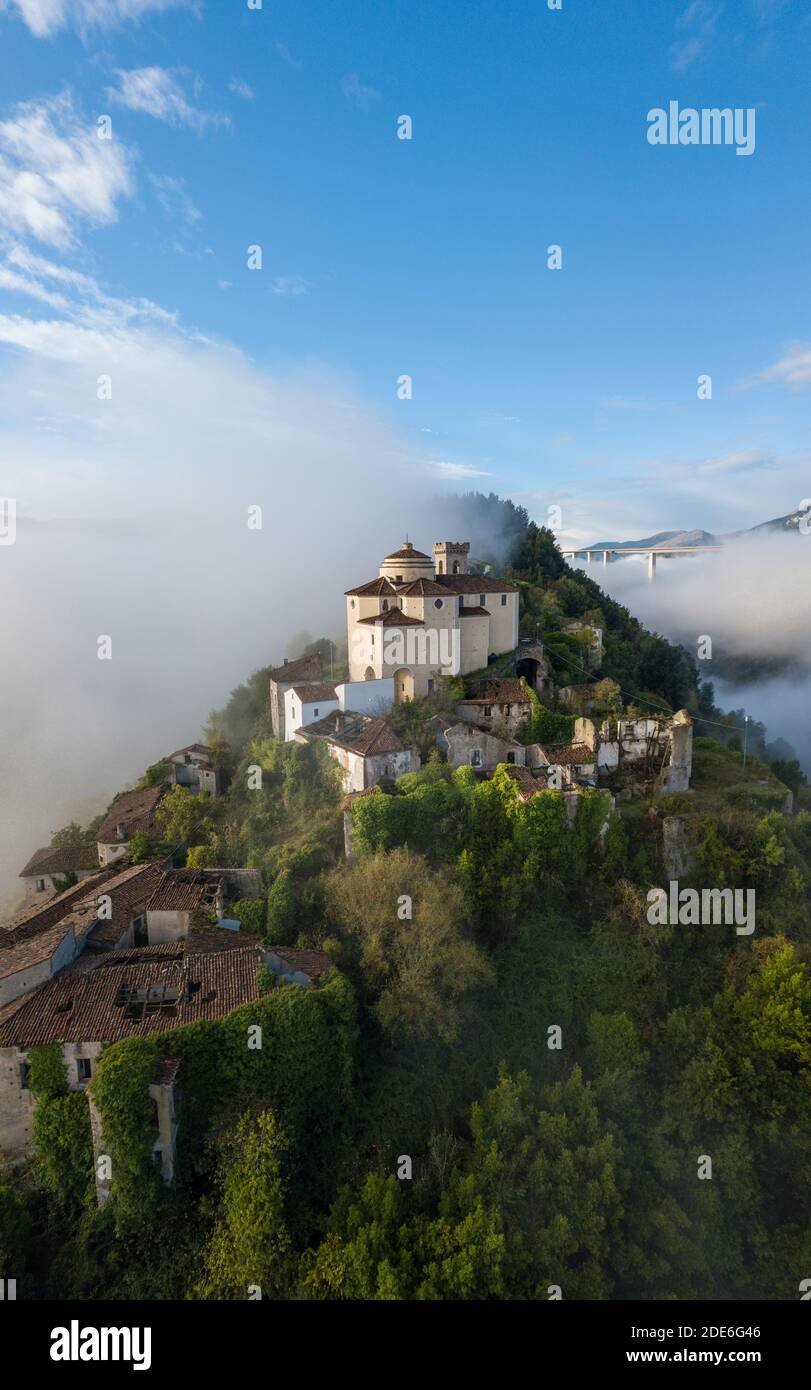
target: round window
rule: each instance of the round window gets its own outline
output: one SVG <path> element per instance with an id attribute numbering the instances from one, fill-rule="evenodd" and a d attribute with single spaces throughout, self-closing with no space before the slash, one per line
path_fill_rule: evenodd
<path id="1" fill-rule="evenodd" d="M 442 608 L 443 604 L 443 600 L 437 599 L 435 601 L 435 608 L 439 609 Z"/>

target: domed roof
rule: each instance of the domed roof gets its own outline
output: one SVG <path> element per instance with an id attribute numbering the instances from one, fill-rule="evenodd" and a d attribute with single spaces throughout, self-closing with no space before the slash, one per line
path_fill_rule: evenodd
<path id="1" fill-rule="evenodd" d="M 400 549 L 386 556 L 385 560 L 391 560 L 395 561 L 404 560 L 423 560 L 433 564 L 432 558 L 415 549 L 410 541 L 404 541 Z"/>

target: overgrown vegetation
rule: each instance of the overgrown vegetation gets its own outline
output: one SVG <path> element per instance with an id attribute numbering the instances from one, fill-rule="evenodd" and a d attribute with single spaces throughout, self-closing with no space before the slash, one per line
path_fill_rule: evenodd
<path id="1" fill-rule="evenodd" d="M 460 692 L 451 687 L 395 712 L 399 732 L 422 745 L 424 768 L 351 804 L 355 858 L 344 860 L 342 796 L 335 768 L 322 747 L 282 744 L 271 736 L 265 669 L 236 690 L 205 732 L 229 778 L 225 796 L 205 799 L 176 787 L 161 804 L 162 833 L 184 847 L 188 865 L 254 866 L 263 872 L 265 897 L 237 905 L 250 938 L 325 950 L 337 967 L 317 991 L 283 985 L 260 971 L 260 999 L 221 1019 L 106 1048 L 92 1085 L 113 1167 L 113 1199 L 96 1209 L 79 1093 L 69 1093 L 58 1048 L 32 1052 L 30 1084 L 37 1098 L 35 1160 L 27 1172 L 0 1175 L 0 1274 L 15 1261 L 28 1296 L 245 1299 L 252 1285 L 274 1299 L 546 1299 L 553 1284 L 569 1299 L 794 1299 L 811 1260 L 811 818 L 794 752 L 749 722 L 746 767 L 740 740 L 744 711 L 723 715 L 689 655 L 644 628 L 591 581 L 566 567 L 551 535 L 509 504 L 473 497 L 464 500 L 474 529 L 485 520 L 504 544 L 481 557 L 521 585 L 521 634 L 543 639 L 557 684 L 594 682 L 598 714 L 688 708 L 699 722 L 691 793 L 655 798 L 639 792 L 609 816 L 604 796 L 585 792 L 573 814 L 555 792 L 524 799 L 504 768 L 488 781 L 446 767 L 423 734 L 426 717 L 453 708 Z M 668 881 L 664 827 L 683 857 L 680 886 L 755 889 L 758 927 L 751 938 L 726 925 L 651 925 L 647 892 Z M 179 1057 L 182 1104 L 176 1180 L 166 1188 L 150 1160 L 155 1128 L 147 1086 L 157 1057 Z M 572 737 L 572 713 L 534 696 L 527 740 L 554 742 Z M 604 631 L 602 661 L 595 666 L 591 636 L 561 631 L 574 618 Z M 712 1181 L 698 1176 L 701 1155 L 712 1158 Z"/>

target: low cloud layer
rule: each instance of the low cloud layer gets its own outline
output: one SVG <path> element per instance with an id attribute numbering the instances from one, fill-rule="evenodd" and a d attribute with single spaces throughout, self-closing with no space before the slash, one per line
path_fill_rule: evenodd
<path id="1" fill-rule="evenodd" d="M 158 328 L 23 322 L 18 327 L 29 349 L 0 387 L 2 493 L 18 499 L 17 543 L 0 548 L 0 582 L 8 599 L 0 631 L 4 671 L 0 699 L 3 750 L 0 783 L 0 901 L 7 900 L 23 862 L 71 817 L 87 820 L 161 755 L 196 738 L 207 713 L 256 668 L 283 656 L 287 637 L 302 628 L 339 637 L 344 627 L 343 590 L 376 574 L 382 554 L 398 545 L 407 531 L 426 545 L 435 537 L 425 476 L 344 377 L 321 366 L 286 375 L 269 375 L 232 348 Z M 111 376 L 112 399 L 97 399 L 97 375 Z M 98 660 L 97 639 L 112 636 L 113 660 Z M 248 530 L 248 508 L 262 507 L 262 530 Z"/>
<path id="2" fill-rule="evenodd" d="M 658 630 L 697 656 L 699 637 L 712 637 L 714 659 L 699 661 L 699 669 L 715 685 L 717 702 L 725 708 L 742 707 L 767 724 L 770 739 L 782 737 L 791 742 L 811 772 L 811 741 L 807 729 L 807 712 L 811 695 L 811 648 L 807 637 L 811 626 L 811 535 L 767 533 L 728 544 L 722 552 L 681 559 L 658 559 L 655 582 L 648 584 L 646 560 L 631 559 L 590 567 L 591 576 L 651 629 Z M 779 673 L 756 679 L 732 678 L 724 658 L 731 658 L 732 669 L 758 661 L 778 669 Z"/>

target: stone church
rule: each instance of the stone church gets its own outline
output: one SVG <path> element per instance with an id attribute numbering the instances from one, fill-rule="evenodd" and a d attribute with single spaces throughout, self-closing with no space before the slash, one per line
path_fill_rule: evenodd
<path id="1" fill-rule="evenodd" d="M 350 682 L 394 679 L 394 700 L 399 702 L 431 693 L 440 675 L 461 675 L 486 668 L 489 658 L 514 650 L 518 644 L 519 587 L 491 576 L 468 572 L 469 542 L 448 541 L 434 542 L 432 558 L 416 549 L 409 540 L 382 561 L 377 577 L 346 592 Z"/>

